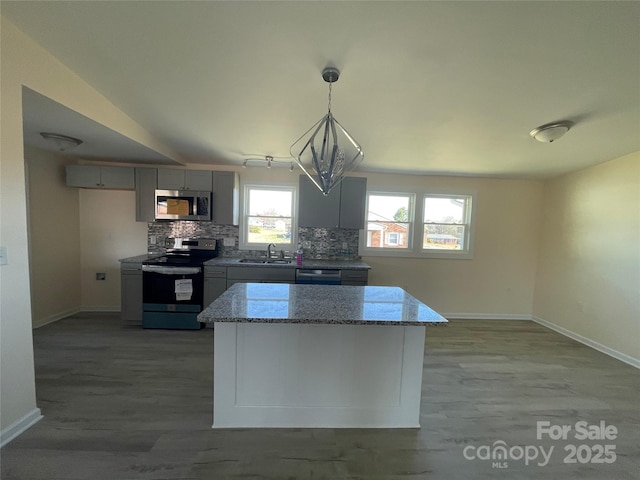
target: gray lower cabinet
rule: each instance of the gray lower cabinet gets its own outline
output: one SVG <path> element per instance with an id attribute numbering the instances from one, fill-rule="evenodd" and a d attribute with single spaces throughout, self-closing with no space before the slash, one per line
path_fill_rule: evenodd
<path id="1" fill-rule="evenodd" d="M 141 326 L 142 322 L 143 300 L 143 284 L 141 263 L 123 263 L 121 266 L 121 318 L 124 325 L 133 326 Z"/>
<path id="2" fill-rule="evenodd" d="M 203 303 L 203 308 L 206 308 L 227 289 L 227 282 L 226 278 L 227 274 L 227 267 L 211 267 L 205 266 L 204 272 Z M 212 329 L 215 325 L 212 323 L 207 323 L 205 326 Z"/>
<path id="3" fill-rule="evenodd" d="M 365 286 L 368 284 L 368 270 L 357 270 L 341 269 L 341 281 L 342 285 L 346 285 Z"/>
<path id="4" fill-rule="evenodd" d="M 303 227 L 328 228 L 341 228 L 360 229 L 364 228 L 365 218 L 366 192 L 367 179 L 359 177 L 345 177 L 340 184 L 325 196 L 320 191 L 306 175 L 301 175 L 299 182 L 299 203 L 298 226 Z"/>
<path id="5" fill-rule="evenodd" d="M 278 268 L 262 267 L 258 268 L 236 267 L 227 267 L 227 288 L 236 283 L 287 283 L 291 284 L 295 283 L 295 268 Z"/>
<path id="6" fill-rule="evenodd" d="M 205 266 L 204 273 L 204 282 L 203 303 L 204 309 L 222 294 L 227 288 L 226 283 L 227 271 L 227 267 L 209 267 Z"/>

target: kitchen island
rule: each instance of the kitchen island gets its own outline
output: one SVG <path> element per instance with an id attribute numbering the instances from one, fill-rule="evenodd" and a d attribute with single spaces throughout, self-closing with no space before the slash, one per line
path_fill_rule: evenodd
<path id="1" fill-rule="evenodd" d="M 205 323 L 214 322 L 214 385 L 213 428 L 261 427 L 402 428 L 418 428 L 424 351 L 425 327 L 447 325 L 446 319 L 398 287 L 306 285 L 265 283 L 238 283 L 231 287 L 199 314 L 198 321 Z"/>

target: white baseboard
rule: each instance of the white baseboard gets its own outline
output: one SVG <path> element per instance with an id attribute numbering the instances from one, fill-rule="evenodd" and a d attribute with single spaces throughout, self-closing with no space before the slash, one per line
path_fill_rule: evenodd
<path id="1" fill-rule="evenodd" d="M 476 313 L 441 313 L 441 315 L 447 319 L 457 319 L 480 320 L 532 320 L 532 316 L 529 314 L 498 314 Z"/>
<path id="2" fill-rule="evenodd" d="M 581 335 L 536 316 L 532 316 L 532 320 L 537 323 L 592 348 L 634 367 L 640 369 L 640 359 L 627 355 Z"/>
<path id="3" fill-rule="evenodd" d="M 35 321 L 33 327 L 35 329 L 57 321 L 80 312 L 80 308 L 73 308 L 68 310 L 49 316 L 39 320 Z"/>
<path id="4" fill-rule="evenodd" d="M 0 432 L 0 447 L 3 447 L 43 418 L 43 417 L 39 408 L 36 408 L 17 421 Z"/>
<path id="5" fill-rule="evenodd" d="M 121 310 L 120 306 L 102 306 L 86 307 L 84 306 L 80 308 L 81 313 L 82 312 L 120 312 Z"/>

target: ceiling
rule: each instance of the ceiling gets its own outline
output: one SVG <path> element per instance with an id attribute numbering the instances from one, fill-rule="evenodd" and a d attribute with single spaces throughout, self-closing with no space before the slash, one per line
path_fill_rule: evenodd
<path id="1" fill-rule="evenodd" d="M 543 178 L 592 165 L 640 150 L 640 2 L 482 2 L 327 1 L 257 2 L 116 2 L 2 1 L 0 12 L 176 153 L 178 162 L 206 164 L 240 164 L 243 159 L 269 155 L 284 161 L 291 145 L 326 112 L 328 88 L 320 73 L 327 64 L 339 68 L 342 76 L 333 87 L 332 113 L 363 147 L 366 156 L 360 171 Z M 38 132 L 47 130 L 85 139 L 78 156 L 159 163 L 172 161 L 31 91 L 24 99 L 25 142 L 40 142 Z M 538 125 L 565 119 L 576 123 L 566 136 L 550 144 L 537 143 L 528 133 Z M 60 113 L 74 117 L 73 128 L 61 132 Z"/>

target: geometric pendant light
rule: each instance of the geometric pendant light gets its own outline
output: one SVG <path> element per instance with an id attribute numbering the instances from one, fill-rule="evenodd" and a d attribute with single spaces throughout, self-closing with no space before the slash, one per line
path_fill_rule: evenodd
<path id="1" fill-rule="evenodd" d="M 333 116 L 331 109 L 331 100 L 332 84 L 338 80 L 340 72 L 336 68 L 328 67 L 322 71 L 322 78 L 329 84 L 328 107 L 328 112 L 291 146 L 290 152 L 295 161 L 316 186 L 326 195 L 341 182 L 345 174 L 354 170 L 364 160 L 364 153 L 361 147 Z"/>

